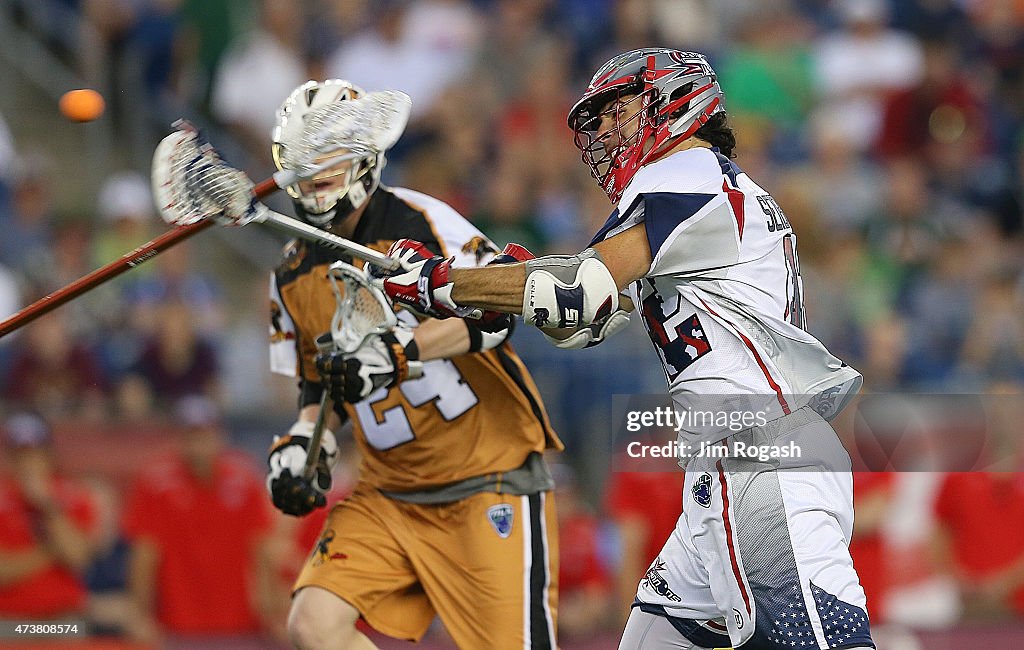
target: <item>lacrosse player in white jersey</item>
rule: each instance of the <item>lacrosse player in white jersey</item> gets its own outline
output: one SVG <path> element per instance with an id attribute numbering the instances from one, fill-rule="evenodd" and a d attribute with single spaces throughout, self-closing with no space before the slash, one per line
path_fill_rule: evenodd
<path id="1" fill-rule="evenodd" d="M 641 49 L 616 56 L 601 67 L 567 118 L 585 162 L 617 207 L 586 250 L 575 256 L 546 256 L 502 268 L 457 269 L 415 241 L 398 241 L 389 252 L 403 267 L 382 280 L 386 292 L 397 301 L 435 317 L 464 317 L 481 308 L 521 314 L 526 322 L 540 328 L 557 347 L 573 349 L 596 345 L 623 326 L 635 305 L 660 356 L 677 413 L 718 400 L 721 409 L 757 411 L 759 424 L 739 431 L 722 426 L 683 426 L 679 442 L 697 450 L 700 442 L 803 449 L 802 456 L 785 464 L 734 454 L 724 457 L 689 455 L 679 458 L 685 472 L 683 509 L 675 529 L 640 584 L 619 648 L 873 648 L 864 596 L 848 550 L 853 524 L 852 481 L 848 456 L 828 423 L 859 389 L 862 377 L 806 332 L 795 234 L 775 200 L 731 161 L 735 143 L 714 71 L 702 54 L 665 49 Z"/>

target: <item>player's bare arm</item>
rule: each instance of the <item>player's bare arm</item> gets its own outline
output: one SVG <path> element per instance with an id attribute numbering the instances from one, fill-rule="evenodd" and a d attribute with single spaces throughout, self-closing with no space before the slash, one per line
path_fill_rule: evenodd
<path id="1" fill-rule="evenodd" d="M 452 298 L 457 304 L 478 307 L 483 309 L 516 314 L 520 314 L 522 310 L 522 297 L 527 275 L 524 263 L 486 268 L 452 269 L 453 284 Z"/>
<path id="2" fill-rule="evenodd" d="M 469 352 L 471 343 L 469 331 L 466 324 L 458 320 L 440 320 L 430 319 L 424 321 L 416 328 L 414 337 L 421 361 L 456 357 Z"/>
<path id="3" fill-rule="evenodd" d="M 452 269 L 450 278 L 453 285 L 451 297 L 456 304 L 515 314 L 522 314 L 524 291 L 528 274 L 526 264 L 461 269 Z M 592 247 L 597 251 L 614 280 L 617 287 L 620 291 L 634 281 L 644 276 L 650 268 L 651 256 L 644 229 L 635 227 Z"/>
<path id="4" fill-rule="evenodd" d="M 310 404 L 300 409 L 296 422 L 315 423 L 319 412 L 319 404 Z M 341 420 L 336 414 L 332 413 L 328 415 L 326 424 L 327 427 L 333 430 L 340 428 L 341 424 Z"/>

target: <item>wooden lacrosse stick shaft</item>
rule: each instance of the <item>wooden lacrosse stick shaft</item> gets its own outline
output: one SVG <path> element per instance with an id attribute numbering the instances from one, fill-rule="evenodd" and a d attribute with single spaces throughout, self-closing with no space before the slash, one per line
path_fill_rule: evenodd
<path id="1" fill-rule="evenodd" d="M 27 306 L 0 323 L 0 338 L 105 282 L 151 259 L 165 250 L 183 241 L 214 224 L 211 218 L 190 225 L 179 227 L 165 233 L 142 245 L 118 259 L 76 280 Z M 278 189 L 278 185 L 272 177 L 254 186 L 254 193 L 259 198 L 266 197 Z"/>

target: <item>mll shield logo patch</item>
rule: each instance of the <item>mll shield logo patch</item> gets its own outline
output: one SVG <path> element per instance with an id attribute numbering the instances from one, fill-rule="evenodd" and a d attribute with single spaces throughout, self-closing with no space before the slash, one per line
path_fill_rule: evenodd
<path id="1" fill-rule="evenodd" d="M 693 497 L 697 504 L 705 508 L 709 508 L 712 500 L 712 491 L 711 493 L 712 478 L 709 473 L 703 473 L 696 481 L 692 488 Z"/>
<path id="2" fill-rule="evenodd" d="M 512 531 L 513 521 L 513 507 L 509 504 L 498 504 L 487 509 L 487 515 L 491 524 L 499 536 L 504 539 L 509 537 Z"/>

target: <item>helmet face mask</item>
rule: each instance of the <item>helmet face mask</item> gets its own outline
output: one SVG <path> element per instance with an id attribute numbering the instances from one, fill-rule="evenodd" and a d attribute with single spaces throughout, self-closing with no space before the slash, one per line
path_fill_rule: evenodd
<path id="1" fill-rule="evenodd" d="M 338 163 L 311 179 L 290 185 L 284 189 L 292 198 L 299 216 L 316 227 L 326 228 L 343 219 L 363 205 L 379 184 L 381 172 L 385 163 L 384 153 L 353 143 L 348 147 L 333 145 L 330 150 L 320 151 L 313 162 L 324 162 L 337 157 L 343 157 Z M 294 163 L 289 158 L 289 147 L 298 148 L 296 141 L 303 136 L 307 117 L 336 102 L 358 99 L 367 94 L 347 81 L 332 79 L 321 82 L 310 81 L 297 88 L 283 103 L 277 114 L 277 122 L 273 134 L 272 154 L 277 169 L 291 169 Z"/>
<path id="2" fill-rule="evenodd" d="M 579 123 L 574 135 L 574 142 L 581 151 L 584 160 L 591 169 L 592 176 L 598 180 L 604 190 L 611 195 L 613 189 L 621 180 L 622 170 L 630 168 L 628 162 L 643 156 L 651 131 L 647 107 L 650 93 L 637 95 L 634 89 L 618 89 L 609 99 L 603 98 L 606 103 L 590 117 Z"/>
<path id="3" fill-rule="evenodd" d="M 714 72 L 702 54 L 668 49 L 642 49 L 621 54 L 608 61 L 597 71 L 584 95 L 570 110 L 567 122 L 574 132 L 574 141 L 594 177 L 613 201 L 618 201 L 629 182 L 641 166 L 658 158 L 681 141 L 692 136 L 712 115 L 724 111 L 722 92 Z"/>

